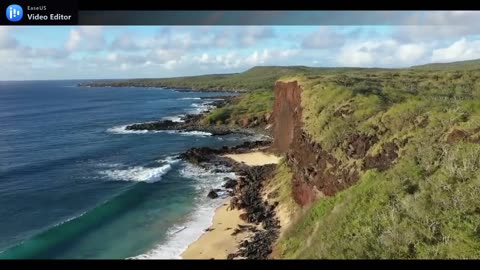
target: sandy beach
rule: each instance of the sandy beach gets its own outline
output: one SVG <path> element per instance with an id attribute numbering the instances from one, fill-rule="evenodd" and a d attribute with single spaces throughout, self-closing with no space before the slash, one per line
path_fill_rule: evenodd
<path id="1" fill-rule="evenodd" d="M 267 153 L 259 151 L 258 151 L 253 152 L 240 154 L 230 154 L 224 155 L 224 156 L 232 159 L 240 163 L 243 163 L 250 166 L 259 166 L 269 164 L 277 164 L 280 160 L 281 158 L 272 154 Z"/>
<path id="2" fill-rule="evenodd" d="M 238 250 L 238 245 L 244 240 L 253 235 L 253 233 L 248 231 L 242 232 L 235 235 L 231 235 L 239 225 L 252 225 L 241 220 L 239 216 L 244 212 L 242 211 L 229 209 L 229 199 L 221 207 L 217 208 L 210 228 L 197 240 L 191 244 L 180 256 L 184 259 L 226 259 L 229 253 L 233 253 Z M 260 151 L 255 151 L 250 153 L 238 154 L 234 154 L 224 155 L 227 157 L 250 166 L 259 166 L 269 164 L 277 164 L 281 158 L 274 155 L 265 153 Z"/>
<path id="3" fill-rule="evenodd" d="M 234 236 L 232 234 L 239 224 L 242 225 L 248 225 L 240 219 L 239 216 L 244 211 L 228 209 L 228 201 L 225 204 L 217 209 L 211 226 L 201 237 L 190 245 L 181 255 L 183 259 L 226 259 L 229 254 L 235 252 L 239 243 L 251 235 L 251 232 L 243 232 Z"/>

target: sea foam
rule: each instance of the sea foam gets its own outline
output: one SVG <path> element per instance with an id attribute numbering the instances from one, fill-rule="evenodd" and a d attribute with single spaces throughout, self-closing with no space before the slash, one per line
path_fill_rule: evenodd
<path id="1" fill-rule="evenodd" d="M 178 100 L 201 100 L 201 98 L 199 97 L 185 97 L 181 98 L 178 98 Z"/>
<path id="2" fill-rule="evenodd" d="M 218 173 L 203 169 L 199 167 L 189 164 L 184 164 L 183 168 L 180 172 L 183 177 L 190 178 L 195 180 L 195 187 L 197 191 L 196 205 L 184 223 L 177 224 L 170 228 L 168 232 L 166 241 L 158 245 L 151 250 L 145 253 L 128 259 L 181 259 L 181 255 L 191 243 L 197 240 L 212 223 L 213 217 L 216 209 L 224 203 L 224 200 L 213 200 L 206 197 L 208 191 L 213 188 L 220 188 L 223 182 L 224 177 L 237 178 L 234 172 L 226 172 Z"/>
<path id="3" fill-rule="evenodd" d="M 171 165 L 179 161 L 180 160 L 170 157 L 156 162 L 163 164 L 158 167 L 149 167 L 137 166 L 129 167 L 125 169 L 116 169 L 104 170 L 99 173 L 106 177 L 110 180 L 119 181 L 129 181 L 140 182 L 153 183 L 161 180 L 163 175 L 170 171 L 172 167 Z"/>
<path id="4" fill-rule="evenodd" d="M 200 131 L 192 131 L 170 130 L 128 130 L 125 128 L 129 125 L 120 125 L 122 126 L 117 126 L 107 129 L 107 132 L 113 134 L 121 135 L 128 134 L 144 134 L 161 133 L 176 134 L 188 136 L 198 136 L 203 137 L 208 136 L 212 136 L 212 133 Z"/>
<path id="5" fill-rule="evenodd" d="M 179 114 L 181 115 L 171 116 L 167 116 L 162 118 L 162 119 L 167 120 L 174 121 L 172 122 L 177 122 L 182 123 L 180 122 L 185 122 L 182 118 L 186 115 L 182 114 Z"/>

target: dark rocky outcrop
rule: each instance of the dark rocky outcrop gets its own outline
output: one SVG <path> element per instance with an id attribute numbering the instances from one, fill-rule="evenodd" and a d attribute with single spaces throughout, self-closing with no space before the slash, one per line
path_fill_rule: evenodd
<path id="1" fill-rule="evenodd" d="M 219 196 L 217 192 L 219 191 L 218 189 L 212 190 L 214 189 L 210 190 L 207 196 L 208 197 L 212 199 L 218 198 Z"/>
<path id="2" fill-rule="evenodd" d="M 240 145 L 232 147 L 223 147 L 218 149 L 214 149 L 206 147 L 198 148 L 193 148 L 180 155 L 181 158 L 204 168 L 212 169 L 215 168 L 225 171 L 233 171 L 239 176 L 237 180 L 228 178 L 224 178 L 223 188 L 228 189 L 233 189 L 230 194 L 232 197 L 230 201 L 230 208 L 235 209 L 241 209 L 245 212 L 240 217 L 243 221 L 257 225 L 262 225 L 263 229 L 258 229 L 257 226 L 249 225 L 239 225 L 232 234 L 233 235 L 246 231 L 248 231 L 254 234 L 252 238 L 242 242 L 237 252 L 229 254 L 228 258 L 244 257 L 250 259 L 266 259 L 271 252 L 273 243 L 278 237 L 280 225 L 275 212 L 277 204 L 271 205 L 264 201 L 262 195 L 263 182 L 267 179 L 271 177 L 276 167 L 274 164 L 270 165 L 258 166 L 250 167 L 221 156 L 228 153 L 241 153 L 250 151 L 255 148 L 264 148 L 271 145 L 271 141 L 257 141 L 253 142 L 246 142 Z M 224 190 L 212 189 L 207 196 L 213 199 L 220 197 L 219 193 Z"/>
<path id="3" fill-rule="evenodd" d="M 271 145 L 271 141 L 267 140 L 261 140 L 257 141 L 248 141 L 236 146 L 230 147 L 224 146 L 220 148 L 216 149 L 210 148 L 208 147 L 192 148 L 181 154 L 179 157 L 191 163 L 202 166 L 201 162 L 202 163 L 207 162 L 214 165 L 226 165 L 232 167 L 238 166 L 239 165 L 229 159 L 220 157 L 217 155 L 230 154 L 235 154 L 248 152 L 255 148 L 260 148 L 267 147 Z"/>
<path id="4" fill-rule="evenodd" d="M 196 131 L 207 132 L 213 135 L 225 135 L 233 133 L 250 133 L 246 131 L 239 128 L 234 128 L 223 125 L 210 125 L 202 123 L 201 119 L 202 120 L 205 114 L 210 111 L 206 111 L 201 114 L 188 114 L 182 117 L 181 118 L 182 122 L 176 122 L 169 120 L 163 120 L 147 122 L 143 123 L 133 124 L 126 127 L 127 130 L 171 130 L 187 132 Z M 213 101 L 208 104 L 213 108 L 220 108 L 230 103 L 233 97 L 224 97 L 221 99 Z"/>
<path id="5" fill-rule="evenodd" d="M 234 93 L 245 92 L 245 89 L 234 89 L 231 87 L 226 87 L 221 85 L 213 86 L 210 88 L 206 87 L 184 86 L 176 86 L 169 83 L 165 83 L 155 79 L 148 79 L 146 80 L 124 80 L 102 81 L 95 81 L 79 83 L 78 82 L 77 86 L 82 87 L 130 87 L 149 88 L 147 87 L 162 88 L 172 90 L 172 89 L 178 92 L 201 92 Z"/>
<path id="6" fill-rule="evenodd" d="M 249 227 L 249 231 L 254 232 L 253 238 L 245 240 L 241 243 L 238 251 L 228 255 L 228 259 L 239 257 L 250 259 L 267 259 L 272 251 L 272 246 L 274 242 L 278 237 L 280 228 L 279 221 L 276 217 L 275 210 L 276 205 L 271 205 L 264 201 L 261 194 L 263 183 L 266 179 L 270 178 L 276 167 L 275 165 L 263 165 L 265 166 L 244 167 L 242 170 L 242 176 L 239 180 L 236 196 L 231 199 L 230 207 L 234 209 L 244 209 L 245 213 L 241 215 L 241 219 L 247 222 L 255 224 L 262 224 L 263 230 L 258 230 L 253 227 Z M 234 231 L 235 234 L 245 230 L 245 228 Z"/>
<path id="7" fill-rule="evenodd" d="M 238 184 L 237 180 L 233 179 L 228 179 L 223 185 L 224 188 L 229 189 L 234 189 L 237 185 Z"/>

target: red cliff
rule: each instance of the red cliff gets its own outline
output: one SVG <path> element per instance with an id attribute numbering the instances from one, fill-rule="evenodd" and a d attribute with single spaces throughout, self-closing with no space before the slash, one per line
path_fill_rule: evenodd
<path id="1" fill-rule="evenodd" d="M 320 145 L 313 141 L 308 134 L 304 132 L 302 118 L 301 95 L 302 89 L 296 80 L 291 82 L 277 82 L 275 86 L 275 101 L 271 121 L 273 125 L 274 149 L 285 154 L 287 158 L 287 162 L 295 173 L 292 182 L 293 197 L 298 204 L 303 205 L 307 205 L 314 201 L 320 196 L 330 196 L 350 186 L 358 180 L 359 176 L 356 168 L 347 166 L 341 166 L 340 162 L 327 152 L 322 149 Z"/>

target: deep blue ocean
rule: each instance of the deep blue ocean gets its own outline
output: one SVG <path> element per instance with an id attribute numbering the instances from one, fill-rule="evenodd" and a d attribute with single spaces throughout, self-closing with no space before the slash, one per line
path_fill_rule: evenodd
<path id="1" fill-rule="evenodd" d="M 215 209 L 223 200 L 210 200 L 206 195 L 210 189 L 220 186 L 224 177 L 235 177 L 228 173 L 213 173 L 185 163 L 175 157 L 191 147 L 233 145 L 256 138 L 237 135 L 211 136 L 207 133 L 151 132 L 144 131 L 128 132 L 123 128 L 128 124 L 168 118 L 178 120 L 178 115 L 199 112 L 208 108 L 210 100 L 198 97 L 217 96 L 222 93 L 177 92 L 169 89 L 149 88 L 114 88 L 76 87 L 76 81 L 30 81 L 26 82 L 0 82 L 0 258 L 43 258 L 48 259 L 73 258 L 179 258 L 181 252 L 209 226 Z"/>

